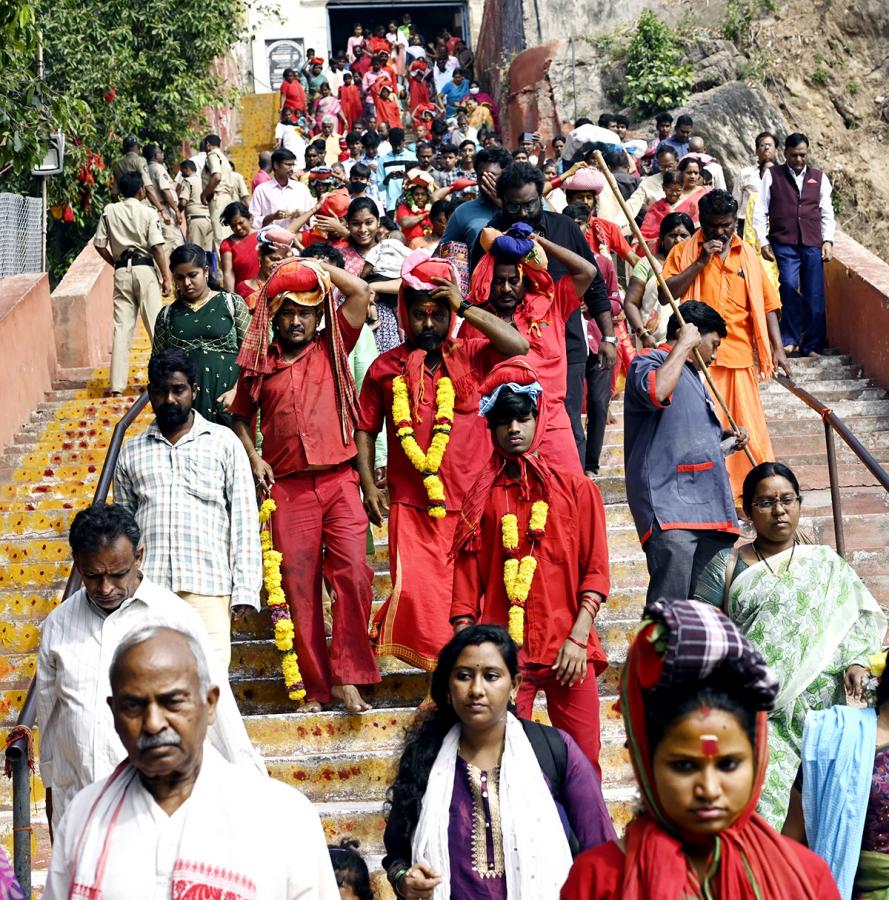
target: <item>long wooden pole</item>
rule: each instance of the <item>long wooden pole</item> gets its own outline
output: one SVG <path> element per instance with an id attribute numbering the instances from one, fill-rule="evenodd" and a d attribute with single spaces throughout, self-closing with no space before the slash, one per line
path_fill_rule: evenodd
<path id="1" fill-rule="evenodd" d="M 667 299 L 681 326 L 686 325 L 678 304 L 672 294 L 662 274 L 660 266 L 654 257 L 622 195 L 612 173 L 608 168 L 600 151 L 595 149 L 593 156 L 601 172 L 605 178 L 620 207 L 656 278 L 661 292 Z M 699 369 L 704 375 L 712 393 L 725 415 L 731 429 L 739 437 L 740 430 L 723 398 L 716 387 L 699 351 L 695 348 L 692 352 Z M 743 449 L 752 465 L 758 464 L 749 447 Z"/>

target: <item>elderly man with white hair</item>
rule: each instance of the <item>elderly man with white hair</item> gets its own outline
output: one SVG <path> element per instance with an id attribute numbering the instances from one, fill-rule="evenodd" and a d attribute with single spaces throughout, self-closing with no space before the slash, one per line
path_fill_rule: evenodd
<path id="1" fill-rule="evenodd" d="M 198 614 L 181 598 L 141 574 L 140 530 L 132 514 L 122 506 L 98 504 L 79 511 L 68 532 L 72 555 L 83 586 L 48 615 L 42 629 L 36 677 L 40 772 L 46 791 L 47 813 L 51 826 L 56 826 L 74 795 L 85 786 L 110 774 L 125 755 L 107 706 L 109 663 L 123 636 L 148 619 L 161 619 L 194 635 L 210 655 L 219 692 L 218 711 L 209 736 L 214 745 L 230 762 L 246 765 L 254 773 L 266 773 L 263 763 L 251 744 L 227 679 L 210 648 L 209 636 Z"/>
<path id="2" fill-rule="evenodd" d="M 207 729 L 216 719 L 220 688 L 212 681 L 204 649 L 188 631 L 148 621 L 125 636 L 115 651 L 109 671 L 111 694 L 108 700 L 117 733 L 128 755 L 109 776 L 85 788 L 74 799 L 58 827 L 44 896 L 49 900 L 101 897 L 105 900 L 154 900 L 158 898 L 219 897 L 228 900 L 334 900 L 339 896 L 320 820 L 308 800 L 294 788 L 226 762 L 206 741 Z"/>
<path id="3" fill-rule="evenodd" d="M 325 164 L 329 166 L 338 161 L 341 153 L 340 144 L 342 137 L 336 130 L 338 122 L 337 116 L 330 114 L 325 114 L 321 120 L 321 133 L 318 138 L 325 142 Z"/>

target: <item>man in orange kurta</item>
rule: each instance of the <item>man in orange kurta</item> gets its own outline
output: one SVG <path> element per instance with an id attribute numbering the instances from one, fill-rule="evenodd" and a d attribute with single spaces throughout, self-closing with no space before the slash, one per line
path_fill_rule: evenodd
<path id="1" fill-rule="evenodd" d="M 455 536 L 454 582 L 450 616 L 456 630 L 478 622 L 509 626 L 510 635 L 522 646 L 519 658 L 522 681 L 516 700 L 518 716 L 530 719 L 537 690 L 544 691 L 551 723 L 571 735 L 599 773 L 600 729 L 597 677 L 607 667 L 607 660 L 594 626 L 595 617 L 611 586 L 603 500 L 595 483 L 581 474 L 553 467 L 538 453 L 548 414 L 546 391 L 529 361 L 518 357 L 496 365 L 482 384 L 481 408 L 491 432 L 494 451 L 464 499 L 461 522 Z M 530 556 L 536 564 L 526 599 L 510 598 L 505 583 L 505 565 L 510 556 L 521 560 Z M 517 545 L 511 552 L 504 545 L 503 516 L 515 516 Z M 534 526 L 532 514 L 539 500 L 546 504 L 546 520 Z M 523 610 L 517 621 L 515 605 Z"/>
<path id="2" fill-rule="evenodd" d="M 774 460 L 774 456 L 759 393 L 758 382 L 770 379 L 777 366 L 790 376 L 790 368 L 782 345 L 778 314 L 781 307 L 778 293 L 767 278 L 756 252 L 736 236 L 737 203 L 727 191 L 714 190 L 702 198 L 699 205 L 701 228 L 691 239 L 675 246 L 668 255 L 662 272 L 676 301 L 699 300 L 714 308 L 725 320 L 728 332 L 709 371 L 715 386 L 725 401 L 737 425 L 746 428 L 750 436 L 749 446 L 757 463 Z M 740 498 L 744 478 L 753 466 L 745 453 L 736 453 L 727 458 L 726 463 L 736 501 Z M 723 424 L 729 427 L 720 407 Z"/>

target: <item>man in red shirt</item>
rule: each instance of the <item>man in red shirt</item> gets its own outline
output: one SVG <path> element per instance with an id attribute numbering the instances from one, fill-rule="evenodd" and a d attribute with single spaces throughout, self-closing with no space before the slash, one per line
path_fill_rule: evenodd
<path id="1" fill-rule="evenodd" d="M 538 451 L 545 430 L 549 401 L 529 361 L 519 358 L 497 365 L 483 383 L 481 409 L 493 437 L 494 452 L 464 500 L 463 516 L 454 541 L 455 560 L 451 620 L 456 631 L 478 622 L 508 626 L 512 638 L 522 646 L 519 659 L 522 682 L 516 702 L 518 716 L 530 719 L 537 690 L 544 690 L 551 724 L 571 734 L 602 777 L 599 765 L 600 737 L 597 677 L 608 665 L 593 622 L 610 589 L 608 552 L 603 501 L 594 481 L 550 465 Z"/>
<path id="2" fill-rule="evenodd" d="M 565 402 L 567 382 L 567 366 L 565 328 L 569 316 L 581 307 L 583 297 L 596 274 L 596 267 L 581 256 L 539 235 L 534 236 L 528 223 L 515 223 L 504 235 L 492 228 L 484 228 L 478 240 L 486 252 L 473 271 L 469 296 L 471 301 L 491 311 L 526 337 L 530 346 L 528 357 L 547 393 L 552 414 L 540 441 L 540 452 L 549 464 L 564 470 L 583 474 Z M 562 264 L 568 273 L 554 283 L 547 270 L 548 257 Z M 464 325 L 461 335 L 472 336 L 472 328 Z"/>
<path id="3" fill-rule="evenodd" d="M 403 262 L 398 316 L 405 332 L 405 343 L 381 355 L 367 370 L 361 393 L 361 415 L 356 436 L 362 488 L 370 520 L 379 526 L 389 507 L 389 548 L 392 594 L 374 620 L 378 655 L 392 655 L 429 671 L 435 667 L 439 651 L 452 635 L 448 619 L 453 571 L 449 555 L 464 496 L 490 451 L 490 438 L 478 415 L 479 383 L 491 367 L 503 357 L 527 353 L 528 341 L 499 317 L 465 303 L 457 286 L 457 274 L 450 263 L 417 250 Z M 383 472 L 375 472 L 374 440 L 385 426 L 388 440 L 387 499 L 379 487 Z M 457 312 L 477 328 L 478 338 L 453 340 L 452 336 Z"/>
<path id="4" fill-rule="evenodd" d="M 245 446 L 259 490 L 270 494 L 277 507 L 272 518 L 274 547 L 283 554 L 283 585 L 295 627 L 295 646 L 306 690 L 305 711 L 318 711 L 335 696 L 353 713 L 369 709 L 355 685 L 380 682 L 380 674 L 366 633 L 372 604 L 372 571 L 366 561 L 367 516 L 361 504 L 357 475 L 352 464 L 356 451 L 353 435 L 357 414 L 354 385 L 347 360 L 368 314 L 369 289 L 362 279 L 315 259 L 289 259 L 280 264 L 261 292 L 237 360 L 242 369 L 233 406 L 234 430 Z M 322 574 L 328 579 L 336 599 L 333 605 L 333 639 L 328 655 L 321 598 Z M 257 454 L 251 422 L 260 412 L 264 455 Z M 333 287 L 346 297 L 338 311 L 333 301 Z M 269 345 L 269 323 L 276 337 Z M 326 328 L 318 331 L 323 315 Z"/>

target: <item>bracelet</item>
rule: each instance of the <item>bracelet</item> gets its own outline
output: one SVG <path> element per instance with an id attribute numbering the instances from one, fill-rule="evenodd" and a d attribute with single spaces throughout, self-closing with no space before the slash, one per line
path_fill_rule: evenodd
<path id="1" fill-rule="evenodd" d="M 562 184 L 564 180 L 563 176 L 560 175 L 550 180 L 549 185 L 554 189 L 559 188 Z"/>
<path id="2" fill-rule="evenodd" d="M 579 641 L 575 639 L 569 634 L 566 639 L 576 646 L 582 649 L 587 650 L 587 644 Z"/>
<path id="3" fill-rule="evenodd" d="M 475 625 L 475 617 L 468 615 L 465 615 L 456 617 L 451 620 L 451 624 L 455 627 L 457 625 L 465 622 L 471 625 Z"/>
<path id="4" fill-rule="evenodd" d="M 398 882 L 405 877 L 409 869 L 402 865 L 394 875 L 387 873 L 391 884 L 397 896 L 401 897 L 403 895 L 398 888 Z"/>
<path id="5" fill-rule="evenodd" d="M 641 338 L 644 337 L 651 336 L 651 331 L 646 328 L 636 329 L 636 335 Z"/>

